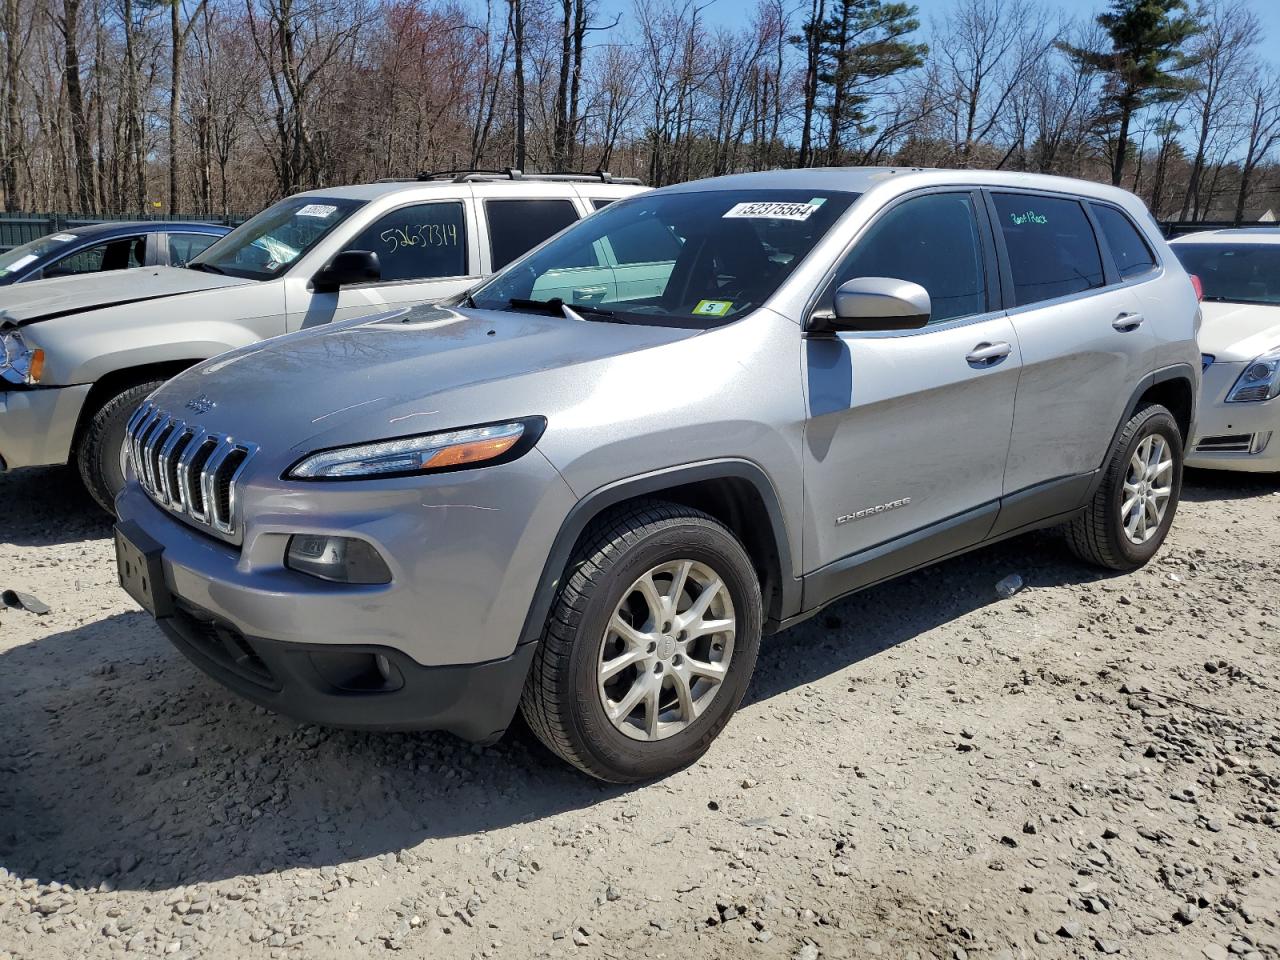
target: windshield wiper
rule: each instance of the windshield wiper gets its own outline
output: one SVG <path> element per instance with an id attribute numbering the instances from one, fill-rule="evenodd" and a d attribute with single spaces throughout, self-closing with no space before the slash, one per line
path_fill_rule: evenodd
<path id="1" fill-rule="evenodd" d="M 521 298 L 511 298 L 508 305 L 514 309 L 535 310 L 573 318 L 574 314 L 585 313 L 608 321 L 624 323 L 628 322 L 621 318 L 613 311 L 585 304 L 574 304 L 566 303 L 562 298 L 557 297 L 544 300 Z"/>
<path id="2" fill-rule="evenodd" d="M 210 264 L 202 262 L 187 264 L 187 268 L 220 275 L 226 275 L 225 271 L 220 268 Z"/>

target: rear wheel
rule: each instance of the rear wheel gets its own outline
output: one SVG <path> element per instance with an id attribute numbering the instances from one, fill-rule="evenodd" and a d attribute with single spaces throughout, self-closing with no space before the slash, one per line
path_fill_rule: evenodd
<path id="1" fill-rule="evenodd" d="M 1168 534 L 1178 505 L 1183 471 L 1183 446 L 1181 432 L 1172 414 L 1164 406 L 1150 405 L 1136 412 L 1122 431 L 1104 473 L 1104 478 L 1086 512 L 1066 526 L 1067 543 L 1079 558 L 1109 569 L 1125 571 L 1141 567 L 1154 555 Z"/>
<path id="2" fill-rule="evenodd" d="M 679 505 L 650 501 L 622 509 L 595 522 L 583 538 L 546 627 L 520 705 L 530 728 L 549 748 L 590 775 L 613 782 L 636 782 L 676 771 L 700 757 L 731 718 L 747 689 L 760 643 L 761 603 L 759 584 L 746 551 L 728 530 L 706 514 Z"/>
<path id="3" fill-rule="evenodd" d="M 100 406 L 89 419 L 80 437 L 76 453 L 76 460 L 82 482 L 97 503 L 106 511 L 114 516 L 114 501 L 124 484 L 121 453 L 128 421 L 143 399 L 162 385 L 163 381 L 153 381 L 134 385 L 113 396 Z"/>

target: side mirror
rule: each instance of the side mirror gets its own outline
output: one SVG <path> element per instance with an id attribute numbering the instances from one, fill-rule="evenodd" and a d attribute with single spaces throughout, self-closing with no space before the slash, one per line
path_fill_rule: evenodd
<path id="1" fill-rule="evenodd" d="M 348 250 L 338 254 L 312 278 L 313 288 L 319 292 L 331 292 L 347 285 L 381 280 L 380 260 L 376 252 L 362 250 Z"/>
<path id="2" fill-rule="evenodd" d="M 809 324 L 810 332 L 864 331 L 871 332 L 919 329 L 927 325 L 931 312 L 931 303 L 929 293 L 919 284 L 894 278 L 878 277 L 860 277 L 848 281 L 839 287 L 834 296 L 834 315 L 814 315 Z"/>

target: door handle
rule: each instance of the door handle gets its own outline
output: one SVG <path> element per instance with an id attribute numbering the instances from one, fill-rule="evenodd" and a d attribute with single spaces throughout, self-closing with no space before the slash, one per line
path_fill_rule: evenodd
<path id="1" fill-rule="evenodd" d="M 1002 341 L 980 343 L 970 352 L 966 355 L 966 359 L 971 365 L 980 366 L 992 366 L 1006 358 L 1013 351 L 1010 343 Z"/>
<path id="2" fill-rule="evenodd" d="M 1140 314 L 1124 312 L 1116 317 L 1112 324 L 1113 328 L 1121 332 L 1130 332 L 1138 329 L 1143 323 L 1145 318 Z"/>

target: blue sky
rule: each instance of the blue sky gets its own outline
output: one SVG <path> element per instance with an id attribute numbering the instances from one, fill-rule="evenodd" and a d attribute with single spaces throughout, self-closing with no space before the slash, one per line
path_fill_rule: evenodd
<path id="1" fill-rule="evenodd" d="M 1261 47 L 1262 51 L 1273 50 L 1280 44 L 1280 0 L 1250 0 L 1250 4 L 1262 23 L 1264 35 Z M 744 10 L 754 6 L 753 0 L 711 0 L 705 12 L 710 22 L 731 25 L 741 25 Z M 1049 9 L 1067 13 L 1095 15 L 1109 5 L 1106 0 L 1040 0 Z M 942 18 L 954 4 L 955 0 L 911 0 L 918 8 L 924 32 L 928 32 L 930 20 Z M 601 12 L 610 15 L 615 11 L 626 11 L 629 16 L 632 8 L 631 0 L 600 0 Z"/>

